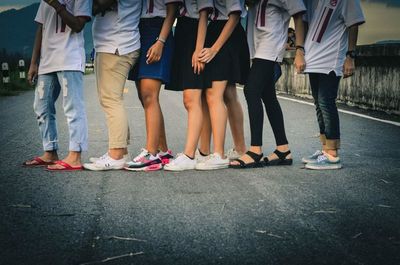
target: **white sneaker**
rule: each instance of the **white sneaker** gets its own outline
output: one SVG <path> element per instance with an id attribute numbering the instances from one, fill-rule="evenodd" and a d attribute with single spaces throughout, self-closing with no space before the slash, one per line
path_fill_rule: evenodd
<path id="1" fill-rule="evenodd" d="M 243 154 L 238 153 L 234 148 L 232 148 L 228 150 L 226 154 L 226 156 L 227 156 L 229 160 L 234 160 L 240 158 Z"/>
<path id="2" fill-rule="evenodd" d="M 127 161 L 125 157 L 119 160 L 112 159 L 108 154 L 105 156 L 101 158 L 103 159 L 98 159 L 96 162 L 92 163 L 86 163 L 83 165 L 85 169 L 96 171 L 116 170 L 118 170 L 123 169 L 125 164 Z"/>
<path id="3" fill-rule="evenodd" d="M 218 153 L 214 153 L 209 156 L 208 159 L 202 162 L 197 163 L 196 165 L 196 169 L 199 170 L 211 170 L 228 168 L 229 166 L 229 159 L 227 158 L 223 159 Z"/>
<path id="4" fill-rule="evenodd" d="M 177 171 L 192 170 L 196 168 L 196 159 L 192 159 L 190 158 L 186 155 L 182 153 L 179 153 L 176 157 L 175 159 L 174 159 L 164 166 L 164 170 L 171 171 Z"/>
<path id="5" fill-rule="evenodd" d="M 106 153 L 100 157 L 90 157 L 89 160 L 91 163 L 94 163 L 98 161 L 98 160 L 105 159 L 108 157 L 108 152 Z M 130 159 L 130 154 L 128 153 L 129 154 L 125 154 L 124 157 L 126 161 L 129 161 Z"/>
<path id="6" fill-rule="evenodd" d="M 209 158 L 209 154 L 208 156 L 203 156 L 198 149 L 197 149 L 195 153 L 195 160 L 198 162 L 196 163 L 203 162 Z"/>

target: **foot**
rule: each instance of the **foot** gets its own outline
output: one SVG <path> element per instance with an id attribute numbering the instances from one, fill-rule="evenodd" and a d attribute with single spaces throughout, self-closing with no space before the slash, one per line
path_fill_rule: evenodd
<path id="1" fill-rule="evenodd" d="M 319 156 L 315 162 L 307 163 L 304 168 L 315 170 L 332 170 L 341 169 L 342 167 L 341 161 L 339 157 L 334 157 L 328 154 L 324 153 L 324 154 Z"/>
<path id="2" fill-rule="evenodd" d="M 163 165 L 167 165 L 166 164 L 170 163 L 170 162 L 174 157 L 172 151 L 168 149 L 168 150 L 164 152 L 165 151 L 159 151 L 159 153 L 158 154 L 161 160 Z"/>
<path id="3" fill-rule="evenodd" d="M 197 165 L 196 159 L 193 159 L 182 153 L 179 153 L 176 158 L 170 161 L 170 163 L 165 165 L 164 168 L 164 170 L 171 171 L 177 171 L 192 170 L 196 168 L 196 163 Z"/>
<path id="4" fill-rule="evenodd" d="M 305 157 L 302 158 L 302 161 L 304 164 L 316 162 L 319 156 L 323 155 L 323 152 L 321 150 L 317 150 L 315 153 L 309 156 Z"/>
<path id="5" fill-rule="evenodd" d="M 54 164 L 54 162 L 59 160 L 57 153 L 58 152 L 53 151 L 51 152 L 45 152 L 42 156 L 36 157 L 32 159 L 28 160 L 23 163 L 24 166 L 45 166 L 49 165 Z"/>
<path id="6" fill-rule="evenodd" d="M 136 171 L 154 171 L 162 169 L 163 165 L 161 160 L 158 154 L 154 155 L 148 153 L 143 156 L 142 156 L 135 161 L 135 160 L 128 162 L 124 168 L 125 170 Z"/>
<path id="7" fill-rule="evenodd" d="M 65 165 L 66 164 L 74 168 L 77 168 L 82 167 L 81 161 L 79 160 L 75 160 L 71 159 L 68 157 L 65 158 L 61 161 L 65 163 L 56 163 L 47 167 L 47 169 L 52 170 L 61 170 L 66 168 Z"/>
<path id="8" fill-rule="evenodd" d="M 235 159 L 238 159 L 242 161 L 246 164 L 248 164 L 256 162 L 247 152 L 245 154 Z M 240 162 L 236 160 L 236 161 L 234 160 L 230 162 L 229 165 L 234 166 L 240 166 Z M 263 153 L 259 154 L 252 152 L 254 154 L 260 156 L 258 155 L 263 155 L 261 154 Z M 259 158 L 258 163 L 260 160 Z M 250 152 L 249 150 L 248 152 Z"/>
<path id="9" fill-rule="evenodd" d="M 234 149 L 236 148 L 232 148 L 227 151 L 226 156 L 227 156 L 229 160 L 234 160 L 240 158 L 241 158 L 241 155 L 242 157 L 244 153 L 242 152 L 238 152 L 238 151 Z"/>
<path id="10" fill-rule="evenodd" d="M 291 151 L 289 150 L 288 150 L 284 152 L 277 150 L 276 149 L 273 153 L 264 158 L 264 165 L 267 166 L 286 166 L 291 165 L 293 164 L 293 160 L 291 155 Z"/>
<path id="11" fill-rule="evenodd" d="M 196 169 L 199 170 L 212 170 L 228 168 L 229 166 L 229 159 L 227 158 L 222 158 L 220 154 L 216 153 L 212 154 L 204 161 L 196 164 Z"/>
<path id="12" fill-rule="evenodd" d="M 205 155 L 203 154 L 197 149 L 195 153 L 195 159 L 197 163 L 202 162 L 203 162 L 208 159 L 209 155 Z"/>
<path id="13" fill-rule="evenodd" d="M 245 168 L 249 166 L 254 167 L 259 163 L 263 156 L 263 154 L 255 153 L 251 151 L 247 151 L 246 153 L 239 158 L 236 159 L 230 162 L 230 167 L 235 168 Z"/>
<path id="14" fill-rule="evenodd" d="M 107 154 L 106 156 L 103 156 L 93 163 L 85 163 L 83 167 L 89 170 L 98 171 L 117 170 L 123 169 L 127 161 L 125 158 L 119 159 L 121 160 L 116 160 L 112 158 Z"/>

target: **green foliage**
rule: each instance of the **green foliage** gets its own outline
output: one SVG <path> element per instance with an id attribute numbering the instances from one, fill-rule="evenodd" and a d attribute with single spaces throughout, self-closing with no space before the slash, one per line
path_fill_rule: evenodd
<path id="1" fill-rule="evenodd" d="M 3 84 L 1 76 L 0 83 L 0 96 L 14 96 L 19 94 L 20 92 L 24 91 L 28 91 L 33 89 L 33 86 L 32 86 L 28 83 L 26 79 L 21 80 L 19 77 L 19 72 L 17 71 L 12 71 L 10 74 L 10 83 L 8 84 Z"/>

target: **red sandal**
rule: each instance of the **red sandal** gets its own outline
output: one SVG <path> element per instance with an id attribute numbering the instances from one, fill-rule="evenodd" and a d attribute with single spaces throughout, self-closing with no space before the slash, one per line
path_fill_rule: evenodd
<path id="1" fill-rule="evenodd" d="M 43 166 L 54 165 L 55 162 L 53 161 L 45 161 L 39 157 L 34 157 L 33 159 L 25 161 L 22 165 L 26 167 L 38 167 Z"/>
<path id="2" fill-rule="evenodd" d="M 63 167 L 64 168 L 51 168 L 47 167 L 46 169 L 49 171 L 74 171 L 83 170 L 83 166 L 82 165 L 78 166 L 72 166 L 69 164 L 61 160 L 54 162 L 54 165 L 59 165 Z"/>

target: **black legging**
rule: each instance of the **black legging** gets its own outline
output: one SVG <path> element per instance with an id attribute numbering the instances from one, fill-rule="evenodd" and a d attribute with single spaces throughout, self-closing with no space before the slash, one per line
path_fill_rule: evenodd
<path id="1" fill-rule="evenodd" d="M 245 87 L 244 92 L 247 101 L 251 133 L 251 146 L 262 146 L 263 126 L 264 119 L 263 108 L 261 100 L 263 101 L 265 106 L 267 115 L 273 131 L 277 146 L 288 144 L 285 132 L 283 116 L 281 108 L 276 96 L 274 77 L 274 70 L 275 62 L 267 60 L 254 58 L 252 64 L 247 85 Z"/>

